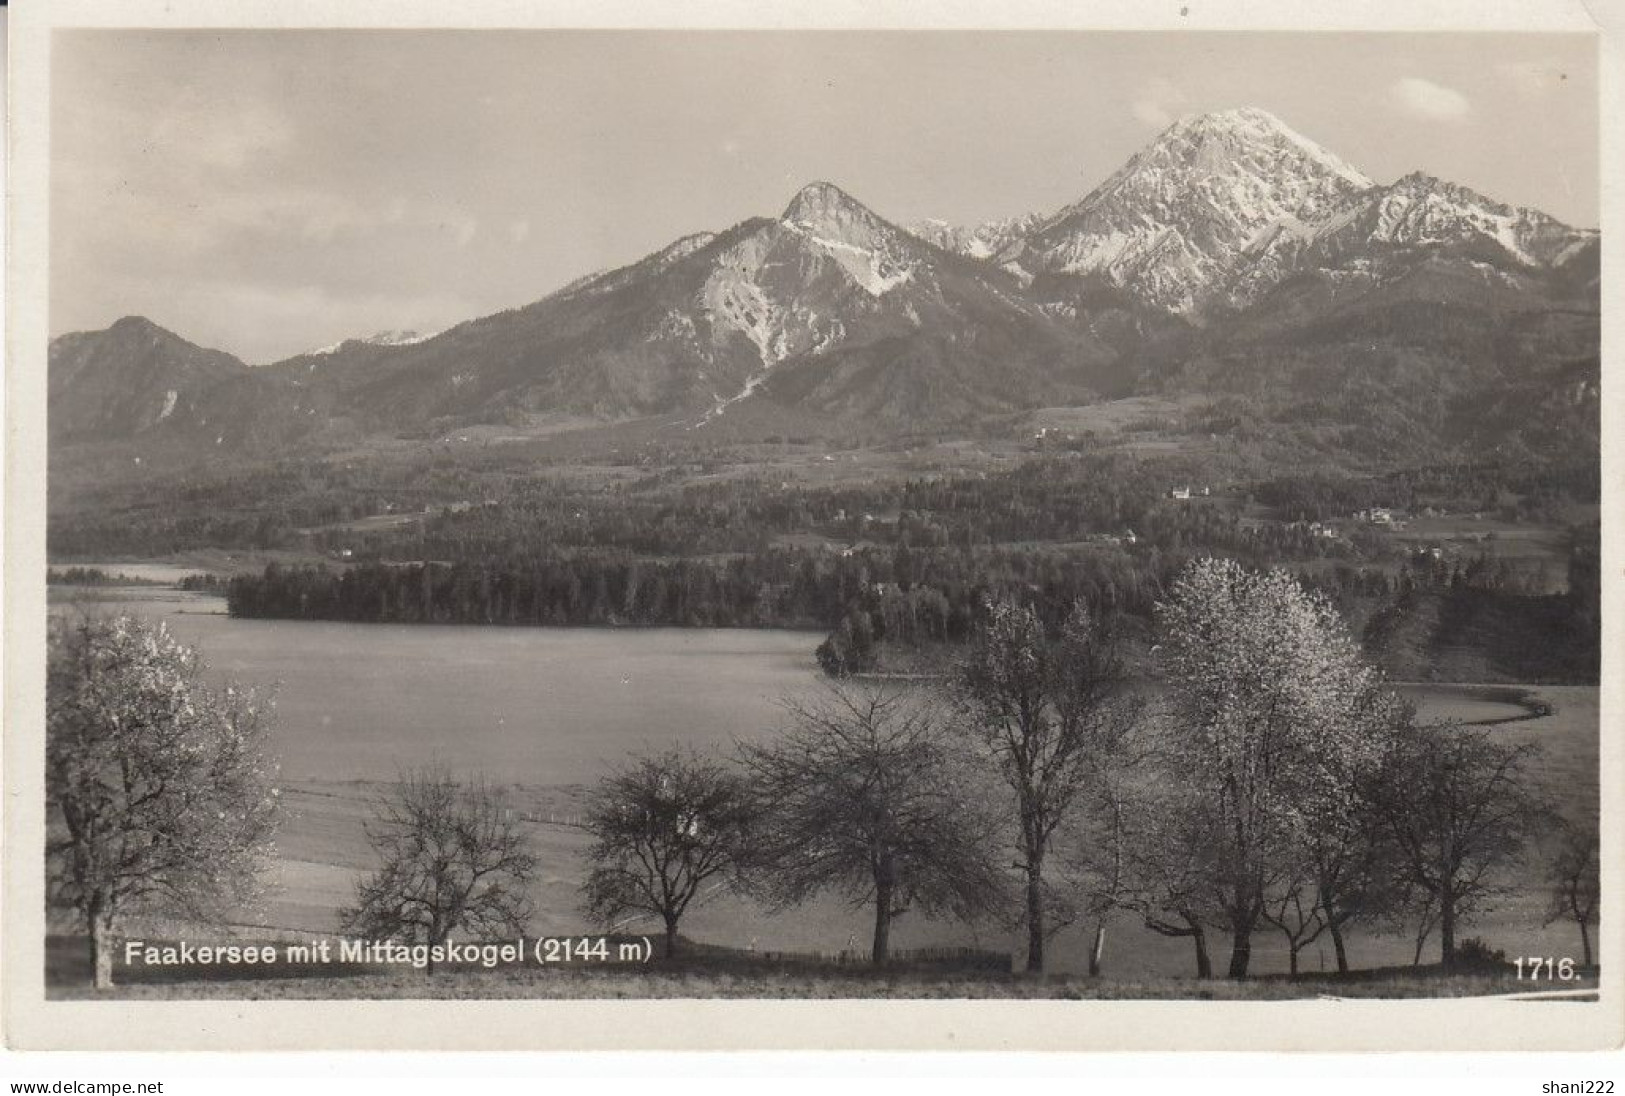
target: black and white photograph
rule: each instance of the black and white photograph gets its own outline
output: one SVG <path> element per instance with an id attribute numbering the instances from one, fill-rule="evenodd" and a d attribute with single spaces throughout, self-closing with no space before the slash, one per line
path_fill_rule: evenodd
<path id="1" fill-rule="evenodd" d="M 1599 35 L 1577 31 L 804 27 L 154 25 L 45 27 L 33 305 L 41 321 L 12 331 L 9 423 L 38 446 L 37 552 L 8 552 L 8 632 L 36 602 L 32 647 L 8 646 L 8 734 L 7 798 L 38 813 L 28 844 L 8 833 L 10 980 L 25 979 L 44 1010 L 278 1003 L 768 1002 L 956 1002 L 965 1009 L 1041 1009 L 1050 1046 L 1085 1045 L 1068 1016 L 1175 1002 L 1198 1024 L 1260 1002 L 1338 1029 L 1336 1006 L 1413 1016 L 1417 1038 L 1468 1038 L 1482 1007 L 1537 1046 L 1619 1042 L 1619 943 L 1605 698 L 1603 376 L 1604 112 Z M 1139 1040 L 1178 1049 L 1179 1024 Z"/>

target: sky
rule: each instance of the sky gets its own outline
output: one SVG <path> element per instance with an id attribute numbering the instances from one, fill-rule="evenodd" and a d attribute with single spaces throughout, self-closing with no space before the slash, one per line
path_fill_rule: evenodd
<path id="1" fill-rule="evenodd" d="M 804 183 L 828 179 L 894 222 L 933 217 L 959 223 L 1058 209 L 1081 198 L 1179 116 L 1242 106 L 1260 106 L 1382 183 L 1419 169 L 1585 228 L 1599 220 L 1595 43 L 1576 35 L 1041 32 L 280 31 L 58 30 L 52 49 L 50 321 L 53 334 L 104 327 L 121 316 L 140 313 L 193 341 L 261 364 L 353 336 L 398 329 L 429 331 L 533 301 L 586 273 L 627 264 L 685 234 L 778 214 Z"/>

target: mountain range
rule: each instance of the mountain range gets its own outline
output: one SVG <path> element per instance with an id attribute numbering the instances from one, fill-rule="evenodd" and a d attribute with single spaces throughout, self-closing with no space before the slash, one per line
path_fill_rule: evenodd
<path id="1" fill-rule="evenodd" d="M 1595 411 L 1600 288 L 1599 235 L 1419 173 L 1382 185 L 1259 109 L 1247 108 L 1180 120 L 1082 199 L 1047 216 L 1032 214 L 972 227 L 888 221 L 830 182 L 806 185 L 780 214 L 682 238 L 628 266 L 584 278 L 528 306 L 472 320 L 430 336 L 394 331 L 255 367 L 131 316 L 102 331 L 61 335 L 49 347 L 49 429 L 54 444 L 154 439 L 259 451 L 333 433 L 396 435 L 476 423 L 528 424 L 553 415 L 612 421 L 651 416 L 679 417 L 695 427 L 757 407 L 880 424 L 951 427 L 1021 410 L 1166 389 L 1261 394 L 1342 416 L 1378 392 L 1440 405 L 1414 427 L 1493 437 L 1524 409 L 1553 403 Z"/>

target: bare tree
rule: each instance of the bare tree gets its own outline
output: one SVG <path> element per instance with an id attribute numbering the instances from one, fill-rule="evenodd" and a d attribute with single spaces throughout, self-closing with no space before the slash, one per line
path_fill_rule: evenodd
<path id="1" fill-rule="evenodd" d="M 1094 759 L 1095 776 L 1078 796 L 1075 824 L 1067 827 L 1061 843 L 1070 849 L 1068 861 L 1074 886 L 1081 892 L 1080 909 L 1095 922 L 1089 956 L 1089 975 L 1098 977 L 1104 964 L 1107 922 L 1113 913 L 1121 910 L 1140 911 L 1139 890 L 1142 846 L 1153 823 L 1142 786 L 1153 755 L 1138 733 L 1139 722 L 1127 726 L 1110 751 L 1104 751 Z"/>
<path id="2" fill-rule="evenodd" d="M 741 867 L 753 818 L 752 800 L 741 777 L 722 763 L 676 747 L 658 755 L 635 758 L 630 765 L 606 777 L 592 797 L 584 825 L 596 840 L 587 855 L 594 867 L 582 887 L 586 912 L 608 923 L 631 913 L 645 913 L 662 919 L 665 930 L 666 958 L 676 955 L 680 919 L 694 903 L 710 895 L 707 885 L 718 883 Z"/>
<path id="3" fill-rule="evenodd" d="M 1331 938 L 1337 971 L 1346 975 L 1350 969 L 1346 931 L 1357 922 L 1388 918 L 1405 904 L 1403 884 L 1397 879 L 1392 845 L 1386 840 L 1377 814 L 1368 801 L 1344 819 L 1342 824 L 1313 833 L 1305 850 L 1312 873 L 1314 889 L 1327 935 Z"/>
<path id="4" fill-rule="evenodd" d="M 1083 910 L 1094 920 L 1095 928 L 1089 954 L 1089 973 L 1091 977 L 1099 976 L 1103 966 L 1106 943 L 1106 922 L 1113 912 L 1126 906 L 1130 880 L 1129 821 L 1124 792 L 1115 782 L 1103 782 L 1101 786 L 1092 790 L 1084 805 L 1084 819 L 1072 862 L 1073 872 L 1084 895 Z"/>
<path id="5" fill-rule="evenodd" d="M 1598 920 L 1600 904 L 1600 878 L 1598 816 L 1591 813 L 1582 823 L 1564 819 L 1559 822 L 1557 848 L 1550 862 L 1548 879 L 1551 889 L 1546 924 L 1565 919 L 1575 922 L 1581 936 L 1584 964 L 1589 967 L 1594 960 L 1589 926 Z"/>
<path id="6" fill-rule="evenodd" d="M 75 909 L 86 924 L 96 987 L 112 985 L 111 935 L 124 915 L 150 910 L 210 921 L 257 898 L 261 871 L 274 834 L 277 802 L 265 749 L 267 713 L 265 699 L 232 684 L 216 692 L 202 684 L 198 652 L 176 641 L 162 625 L 152 626 L 132 617 L 86 617 L 60 622 L 51 636 L 47 671 L 46 792 L 51 818 L 47 847 L 52 898 Z"/>
<path id="7" fill-rule="evenodd" d="M 1408 886 L 1402 892 L 1402 902 L 1393 912 L 1400 918 L 1408 917 L 1412 924 L 1413 954 L 1412 967 L 1420 967 L 1427 942 L 1439 925 L 1438 891 Z"/>
<path id="8" fill-rule="evenodd" d="M 1049 636 L 1035 611 L 1007 601 L 992 602 L 969 654 L 956 675 L 955 690 L 964 728 L 988 755 L 1016 798 L 1018 867 L 1025 876 L 1025 919 L 1028 931 L 1027 968 L 1034 973 L 1043 971 L 1048 914 L 1054 902 L 1044 877 L 1045 863 L 1057 833 L 1084 789 L 1099 778 L 1107 759 L 1115 756 L 1135 714 L 1122 664 L 1108 632 L 1081 601 L 1075 605 L 1056 636 Z"/>
<path id="9" fill-rule="evenodd" d="M 1441 939 L 1441 959 L 1446 970 L 1454 966 L 1456 928 L 1468 915 L 1483 908 L 1501 888 L 1497 874 L 1514 863 L 1546 810 L 1530 790 L 1526 767 L 1537 752 L 1535 746 L 1499 742 L 1487 731 L 1449 723 L 1416 727 L 1396 745 L 1382 783 L 1382 818 L 1397 851 L 1403 881 L 1430 896 Z"/>
<path id="10" fill-rule="evenodd" d="M 442 946 L 459 930 L 481 940 L 523 934 L 532 911 L 528 887 L 539 863 L 531 851 L 529 830 L 484 778 L 461 782 L 442 768 L 427 768 L 403 773 L 390 794 L 378 801 L 375 818 L 365 826 L 369 842 L 382 864 L 377 872 L 356 884 L 356 905 L 339 911 L 343 931 L 366 938 Z"/>
<path id="11" fill-rule="evenodd" d="M 1164 907 L 1149 907 L 1143 921 L 1147 928 L 1166 937 L 1191 939 L 1194 945 L 1197 977 L 1201 979 L 1213 978 L 1211 954 L 1207 945 L 1206 929 L 1201 918 L 1189 905 L 1181 904 L 1176 902 Z"/>
<path id="12" fill-rule="evenodd" d="M 763 808 L 755 860 L 764 891 L 781 907 L 797 903 L 822 890 L 835 890 L 854 905 L 873 905 L 872 964 L 888 962 L 892 920 L 914 909 L 972 919 L 999 907 L 1004 878 L 990 854 L 989 826 L 976 807 L 979 797 L 945 739 L 939 719 L 920 698 L 872 687 L 831 687 L 822 702 L 785 701 L 792 723 L 783 735 L 767 744 L 741 748 Z"/>
<path id="13" fill-rule="evenodd" d="M 1138 786 L 1130 800 L 1131 820 L 1126 828 L 1129 874 L 1124 906 L 1139 914 L 1146 928 L 1165 937 L 1191 939 L 1194 949 L 1197 978 L 1212 978 L 1212 964 L 1206 928 L 1219 922 L 1223 915 L 1212 906 L 1211 867 L 1217 857 L 1214 819 L 1204 809 L 1204 803 L 1183 798 L 1169 783 L 1151 781 Z"/>
<path id="14" fill-rule="evenodd" d="M 1267 889 L 1261 915 L 1264 921 L 1282 933 L 1289 950 L 1289 973 L 1294 976 L 1299 974 L 1299 954 L 1322 935 L 1328 927 L 1320 897 L 1309 878 L 1313 868 L 1306 868 L 1302 872 L 1290 873 L 1278 884 Z"/>
<path id="15" fill-rule="evenodd" d="M 1405 890 L 1395 866 L 1395 850 L 1382 825 L 1378 804 L 1386 760 L 1398 733 L 1414 719 L 1413 709 L 1372 678 L 1367 689 L 1355 695 L 1343 713 L 1345 725 L 1359 731 L 1356 748 L 1322 741 L 1313 749 L 1314 770 L 1300 793 L 1311 801 L 1311 808 L 1298 814 L 1297 837 L 1302 893 L 1314 893 L 1317 904 L 1309 919 L 1320 923 L 1332 943 L 1337 971 L 1346 975 L 1350 969 L 1346 933 L 1357 922 L 1388 918 L 1406 905 Z"/>

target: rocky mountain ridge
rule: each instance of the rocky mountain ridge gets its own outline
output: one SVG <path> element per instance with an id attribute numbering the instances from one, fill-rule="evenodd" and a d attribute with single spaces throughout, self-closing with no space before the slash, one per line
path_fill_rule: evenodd
<path id="1" fill-rule="evenodd" d="M 1431 339 L 1429 354 L 1455 354 L 1426 330 L 1394 321 L 1395 309 L 1442 308 L 1479 315 L 1482 327 L 1545 310 L 1594 315 L 1599 287 L 1597 235 L 1417 172 L 1382 186 L 1263 111 L 1250 108 L 1185 119 L 1170 127 L 1084 198 L 1048 216 L 1030 215 L 962 231 L 935 221 L 903 229 L 827 181 L 804 186 L 779 215 L 683 237 L 629 266 L 586 277 L 530 305 L 463 323 L 433 335 L 389 331 L 254 369 L 136 318 L 55 340 L 50 348 L 51 436 L 62 443 L 170 438 L 212 445 L 274 446 L 336 429 L 397 434 L 479 422 L 521 426 L 541 415 L 605 420 L 676 415 L 698 429 L 749 404 L 768 403 L 791 413 L 946 427 L 1030 407 L 1082 402 L 1194 376 L 1184 363 L 1229 353 L 1260 339 L 1327 348 L 1326 329 L 1358 342 Z M 1563 331 L 1563 361 L 1586 353 L 1568 325 Z"/>

